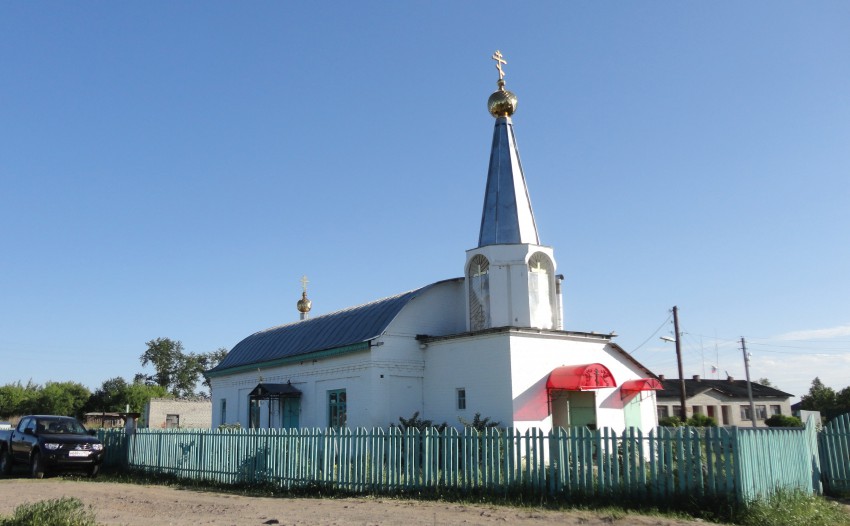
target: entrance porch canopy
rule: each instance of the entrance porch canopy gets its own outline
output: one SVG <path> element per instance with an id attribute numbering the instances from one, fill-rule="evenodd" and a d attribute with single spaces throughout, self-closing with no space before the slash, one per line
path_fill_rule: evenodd
<path id="1" fill-rule="evenodd" d="M 249 394 L 249 399 L 253 401 L 256 400 L 267 400 L 287 398 L 301 398 L 302 392 L 289 383 L 283 384 L 259 383 Z"/>
<path id="2" fill-rule="evenodd" d="M 660 381 L 654 378 L 642 378 L 640 379 L 628 380 L 621 385 L 621 398 L 625 398 L 642 391 L 660 390 L 664 389 Z"/>
<path id="3" fill-rule="evenodd" d="M 616 381 L 608 368 L 601 364 L 597 363 L 589 364 L 565 366 L 559 367 L 553 370 L 548 377 L 546 386 L 547 391 L 556 390 L 565 390 L 580 391 L 606 388 L 617 387 Z"/>

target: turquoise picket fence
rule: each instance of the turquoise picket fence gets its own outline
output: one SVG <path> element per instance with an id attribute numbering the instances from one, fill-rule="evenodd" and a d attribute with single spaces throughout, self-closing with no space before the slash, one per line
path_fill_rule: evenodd
<path id="1" fill-rule="evenodd" d="M 459 430 L 373 429 L 256 429 L 252 430 L 142 429 L 122 441 L 107 442 L 108 460 L 113 464 L 145 472 L 220 483 L 268 483 L 289 489 L 320 487 L 357 493 L 476 491 L 500 494 L 516 491 L 559 499 L 629 497 L 660 502 L 680 496 L 736 498 L 742 500 L 758 499 L 780 488 L 816 491 L 811 482 L 819 475 L 813 467 L 811 453 L 818 457 L 813 425 L 804 429 L 758 430 L 735 428 L 658 428 L 646 434 L 631 428 L 619 434 L 609 429 L 559 428 L 547 434 L 534 429 L 521 434 L 512 429 Z"/>
<path id="2" fill-rule="evenodd" d="M 823 473 L 823 479 L 826 484 L 828 492 L 837 494 L 850 492 L 850 414 L 845 414 L 835 418 L 825 425 L 823 429 L 819 434 L 819 443 L 820 457 Z"/>

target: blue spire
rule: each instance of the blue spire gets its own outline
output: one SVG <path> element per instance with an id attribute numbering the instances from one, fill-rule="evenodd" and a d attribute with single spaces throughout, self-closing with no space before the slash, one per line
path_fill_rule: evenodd
<path id="1" fill-rule="evenodd" d="M 496 119 L 478 245 L 479 247 L 497 244 L 540 244 L 532 209 L 524 176 L 510 116 L 500 116 Z"/>

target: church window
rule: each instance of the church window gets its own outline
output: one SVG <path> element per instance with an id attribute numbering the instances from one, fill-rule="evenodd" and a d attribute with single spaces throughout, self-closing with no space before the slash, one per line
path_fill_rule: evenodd
<path id="1" fill-rule="evenodd" d="M 466 410 L 466 393 L 465 388 L 457 388 L 457 410 Z"/>
<path id="2" fill-rule="evenodd" d="M 767 407 L 764 405 L 757 405 L 756 408 L 756 416 L 758 420 L 763 420 L 767 419 Z"/>
<path id="3" fill-rule="evenodd" d="M 779 405 L 771 405 L 771 415 L 781 415 L 781 406 Z"/>
<path id="4" fill-rule="evenodd" d="M 473 331 L 484 329 L 490 327 L 490 301 L 489 278 L 489 261 L 482 255 L 478 254 L 471 259 L 467 272 L 469 288 L 469 304 L 470 330 Z"/>
<path id="5" fill-rule="evenodd" d="M 748 405 L 742 405 L 740 406 L 741 420 L 752 420 L 752 418 L 750 408 Z"/>
<path id="6" fill-rule="evenodd" d="M 332 428 L 341 428 L 346 426 L 347 420 L 347 403 L 346 390 L 343 389 L 328 391 L 329 425 Z"/>
<path id="7" fill-rule="evenodd" d="M 554 269 L 551 261 L 544 253 L 536 252 L 528 260 L 531 327 L 550 328 L 555 328 L 554 315 L 554 300 L 552 292 L 554 288 L 552 281 Z"/>

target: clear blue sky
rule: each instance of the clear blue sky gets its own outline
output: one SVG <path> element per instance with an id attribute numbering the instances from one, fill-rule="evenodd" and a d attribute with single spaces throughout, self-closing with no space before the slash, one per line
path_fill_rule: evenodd
<path id="1" fill-rule="evenodd" d="M 498 48 L 506 57 L 507 86 L 519 96 L 515 127 L 542 243 L 553 247 L 564 280 L 567 329 L 618 333 L 617 342 L 657 373 L 675 376 L 675 353 L 658 335 L 671 333 L 670 307 L 679 305 L 687 377 L 712 367 L 743 379 L 743 361 L 736 339 L 746 336 L 752 353 L 752 373 L 799 397 L 817 375 L 836 390 L 850 384 L 850 3 L 846 2 L 376 2 L 201 2 L 89 3 L 4 1 L 0 9 L 0 383 L 78 380 L 93 389 L 112 376 L 134 377 L 147 341 L 161 336 L 181 340 L 191 353 L 230 347 L 257 330 L 296 320 L 301 275 L 308 275 L 314 316 L 461 275 L 466 250 L 476 246 L 493 123 L 485 105 L 498 77 L 490 56 Z"/>

